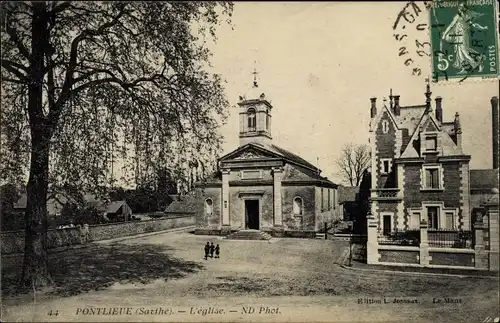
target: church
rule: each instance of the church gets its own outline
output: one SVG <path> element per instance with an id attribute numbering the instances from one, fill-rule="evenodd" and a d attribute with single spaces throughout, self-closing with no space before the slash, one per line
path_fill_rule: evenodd
<path id="1" fill-rule="evenodd" d="M 321 170 L 312 164 L 295 154 L 274 144 L 272 140 L 272 113 L 273 107 L 254 79 L 253 85 L 248 96 L 240 96 L 237 107 L 239 114 L 239 147 L 218 160 L 219 171 L 203 181 L 196 183 L 196 234 L 228 235 L 246 231 L 259 231 L 272 236 L 313 237 L 325 227 L 325 222 L 330 227 L 340 214 L 338 206 L 337 185 L 321 175 Z"/>

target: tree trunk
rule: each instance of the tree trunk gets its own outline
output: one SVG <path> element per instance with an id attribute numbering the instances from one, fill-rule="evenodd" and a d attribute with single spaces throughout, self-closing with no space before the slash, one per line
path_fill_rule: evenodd
<path id="1" fill-rule="evenodd" d="M 43 111 L 43 102 L 42 97 L 44 73 L 44 58 L 48 42 L 48 19 L 46 2 L 33 2 L 32 33 L 31 54 L 30 61 L 28 95 L 28 110 L 31 134 L 31 149 L 30 172 L 27 187 L 27 202 L 25 216 L 25 248 L 21 284 L 31 286 L 43 286 L 49 284 L 51 280 L 48 269 L 47 236 L 47 213 L 46 202 L 48 190 L 49 152 L 50 147 L 51 127 Z"/>
<path id="2" fill-rule="evenodd" d="M 25 248 L 22 275 L 21 281 L 23 285 L 45 286 L 51 282 L 51 278 L 48 269 L 47 226 L 48 228 L 46 201 L 48 189 L 49 145 L 43 133 L 36 134 L 36 138 L 32 139 L 32 146 L 30 174 L 27 187 L 27 203 L 25 215 Z"/>

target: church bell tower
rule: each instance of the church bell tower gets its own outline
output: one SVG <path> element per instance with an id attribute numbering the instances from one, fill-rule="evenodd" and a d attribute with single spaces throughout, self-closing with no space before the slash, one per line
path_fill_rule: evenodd
<path id="1" fill-rule="evenodd" d="M 257 72 L 254 70 L 253 74 L 254 78 L 252 87 L 247 96 L 240 96 L 238 104 L 239 110 L 239 129 L 240 147 L 250 142 L 265 143 L 270 144 L 272 139 L 271 132 L 271 114 L 272 106 L 261 89 L 259 88 L 257 80 Z"/>

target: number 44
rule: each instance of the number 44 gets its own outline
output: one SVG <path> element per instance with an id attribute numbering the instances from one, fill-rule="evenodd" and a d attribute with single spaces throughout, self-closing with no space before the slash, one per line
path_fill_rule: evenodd
<path id="1" fill-rule="evenodd" d="M 58 316 L 59 312 L 58 314 L 58 310 L 50 310 L 47 314 L 47 315 L 52 316 Z"/>

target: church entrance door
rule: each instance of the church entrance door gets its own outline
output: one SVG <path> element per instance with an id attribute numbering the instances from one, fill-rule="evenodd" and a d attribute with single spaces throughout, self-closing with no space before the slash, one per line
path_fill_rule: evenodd
<path id="1" fill-rule="evenodd" d="M 249 229 L 254 229 L 258 230 L 260 228 L 259 219 L 259 200 L 245 200 L 245 206 L 246 224 L 246 228 Z"/>

